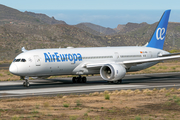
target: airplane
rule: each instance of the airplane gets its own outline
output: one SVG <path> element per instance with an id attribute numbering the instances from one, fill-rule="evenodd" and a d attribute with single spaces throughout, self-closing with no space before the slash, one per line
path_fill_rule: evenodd
<path id="1" fill-rule="evenodd" d="M 85 76 L 81 77 L 84 75 L 90 75 L 99 74 L 105 80 L 111 83 L 122 83 L 122 80 L 127 72 L 137 71 L 145 69 L 165 60 L 180 58 L 180 55 L 176 54 L 171 54 L 163 49 L 167 28 L 170 12 L 172 10 L 166 10 L 163 14 L 150 40 L 146 45 L 142 46 L 136 46 L 100 47 L 77 48 L 69 47 L 65 48 L 43 49 L 26 50 L 23 46 L 22 53 L 15 57 L 9 68 L 9 70 L 12 74 L 17 75 L 24 79 L 23 86 L 30 87 L 29 81 L 29 77 L 46 77 L 60 75 L 75 75 L 78 77 L 73 77 L 72 80 L 73 83 L 86 83 L 87 80 Z"/>

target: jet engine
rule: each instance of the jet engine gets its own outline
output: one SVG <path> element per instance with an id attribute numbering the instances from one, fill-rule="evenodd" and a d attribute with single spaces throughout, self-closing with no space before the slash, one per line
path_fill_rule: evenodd
<path id="1" fill-rule="evenodd" d="M 126 70 L 122 65 L 114 64 L 107 64 L 103 66 L 102 66 L 100 70 L 100 74 L 103 79 L 109 81 L 113 81 L 122 79 L 125 75 L 126 74 Z"/>

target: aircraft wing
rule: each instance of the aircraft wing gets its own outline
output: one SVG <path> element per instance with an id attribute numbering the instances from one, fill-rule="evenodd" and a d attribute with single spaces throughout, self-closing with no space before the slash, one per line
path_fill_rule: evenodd
<path id="1" fill-rule="evenodd" d="M 145 59 L 133 60 L 125 61 L 121 62 L 126 65 L 127 64 L 138 64 L 150 62 L 162 61 L 167 60 L 176 59 L 180 58 L 180 55 L 175 55 L 177 56 L 173 56 L 161 57 L 155 58 Z"/>
<path id="2" fill-rule="evenodd" d="M 139 64 L 151 62 L 155 62 L 167 60 L 177 59 L 180 58 L 180 55 L 174 55 L 176 56 L 172 56 L 162 57 L 163 56 L 156 58 L 143 59 L 135 60 L 131 60 L 119 62 L 117 62 L 116 63 L 117 64 L 124 65 L 122 66 L 128 67 L 133 66 Z M 106 64 L 108 64 L 115 63 L 116 62 L 104 62 L 105 63 L 87 63 L 83 65 L 83 67 L 88 68 L 97 68 L 102 66 Z"/>
<path id="3" fill-rule="evenodd" d="M 180 53 L 173 53 L 169 54 L 164 54 L 159 56 L 159 57 L 172 56 L 176 55 L 180 55 Z"/>

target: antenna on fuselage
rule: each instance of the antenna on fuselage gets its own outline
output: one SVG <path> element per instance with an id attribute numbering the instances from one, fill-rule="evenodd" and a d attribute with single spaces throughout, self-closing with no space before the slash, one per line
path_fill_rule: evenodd
<path id="1" fill-rule="evenodd" d="M 27 51 L 24 46 L 23 48 L 22 46 L 22 50 L 21 48 L 22 52 L 26 52 Z"/>

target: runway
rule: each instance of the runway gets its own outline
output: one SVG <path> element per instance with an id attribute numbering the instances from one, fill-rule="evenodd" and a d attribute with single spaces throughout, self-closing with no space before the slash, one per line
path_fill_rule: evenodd
<path id="1" fill-rule="evenodd" d="M 180 88 L 180 73 L 178 72 L 176 73 L 169 73 L 151 74 L 131 75 L 126 75 L 126 76 L 123 80 L 122 84 L 110 84 L 105 81 L 99 76 L 95 76 L 87 77 L 87 83 L 72 83 L 71 78 L 65 78 L 47 79 L 49 80 L 44 79 L 40 80 L 41 79 L 35 80 L 30 80 L 30 87 L 23 87 L 22 83 L 24 82 L 22 81 L 16 81 L 0 82 L 0 97 L 21 97 L 28 96 L 47 95 L 68 94 L 90 93 L 92 92 L 110 90 L 134 89 L 144 89 L 149 88 L 147 89 L 160 88 L 169 88 L 173 87 Z"/>

